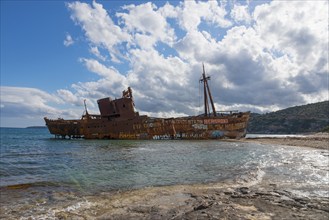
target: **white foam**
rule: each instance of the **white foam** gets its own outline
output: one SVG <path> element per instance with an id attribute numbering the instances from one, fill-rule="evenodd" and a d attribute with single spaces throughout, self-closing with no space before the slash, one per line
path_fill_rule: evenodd
<path id="1" fill-rule="evenodd" d="M 90 202 L 86 200 L 86 201 L 79 202 L 73 205 L 69 206 L 68 207 L 63 210 L 65 211 L 71 212 L 81 209 L 87 209 L 93 206 L 94 205 Z"/>
<path id="2" fill-rule="evenodd" d="M 143 151 L 152 151 L 152 152 L 157 150 L 152 148 L 147 148 L 141 147 L 139 148 L 138 149 L 138 150 Z"/>
<path id="3" fill-rule="evenodd" d="M 247 174 L 240 176 L 240 177 L 237 181 L 236 179 L 236 183 L 241 184 L 244 186 L 248 187 L 256 185 L 262 182 L 263 178 L 265 174 L 265 172 L 261 169 L 258 167 L 257 166 L 256 170 L 252 170 L 247 173 Z"/>
<path id="4" fill-rule="evenodd" d="M 82 211 L 88 209 L 92 208 L 92 207 L 97 205 L 93 203 L 88 201 L 89 200 L 84 200 L 86 201 L 81 201 L 66 207 L 67 208 L 57 208 L 49 207 L 47 212 L 45 213 L 44 212 L 45 208 L 39 208 L 38 212 L 39 211 L 44 213 L 44 214 L 35 215 L 26 217 L 21 217 L 20 220 L 54 220 L 59 218 L 55 215 L 58 213 L 65 212 L 65 213 L 78 214 Z"/>

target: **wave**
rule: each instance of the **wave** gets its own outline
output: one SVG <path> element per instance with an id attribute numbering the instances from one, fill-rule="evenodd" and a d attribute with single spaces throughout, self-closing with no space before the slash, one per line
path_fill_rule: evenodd
<path id="1" fill-rule="evenodd" d="M 258 165 L 254 170 L 250 170 L 246 172 L 247 173 L 241 175 L 235 179 L 234 180 L 235 183 L 240 184 L 247 187 L 253 186 L 258 184 L 261 183 L 265 174 L 265 170 L 264 172 Z"/>

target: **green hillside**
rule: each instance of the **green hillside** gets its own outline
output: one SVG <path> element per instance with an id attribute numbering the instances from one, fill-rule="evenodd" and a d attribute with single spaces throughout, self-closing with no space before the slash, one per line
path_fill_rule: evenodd
<path id="1" fill-rule="evenodd" d="M 329 101 L 320 102 L 306 105 L 292 107 L 274 112 L 263 114 L 257 114 L 253 113 L 251 116 L 248 127 L 248 133 L 278 134 L 293 134 L 297 133 L 318 132 L 320 131 L 329 130 Z"/>

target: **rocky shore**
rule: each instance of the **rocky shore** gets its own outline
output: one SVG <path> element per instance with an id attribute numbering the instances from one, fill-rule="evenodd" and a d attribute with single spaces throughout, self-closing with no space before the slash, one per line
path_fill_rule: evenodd
<path id="1" fill-rule="evenodd" d="M 104 194 L 95 200 L 95 197 L 90 198 L 86 198 L 91 205 L 74 211 L 70 211 L 66 210 L 55 214 L 56 218 L 61 219 L 157 219 L 258 219 L 327 219 L 329 215 L 329 197 L 323 198 L 302 197 L 285 190 L 279 189 L 276 185 L 260 186 L 235 186 L 211 185 L 178 186 L 149 188 L 127 192 L 121 192 L 114 195 Z"/>

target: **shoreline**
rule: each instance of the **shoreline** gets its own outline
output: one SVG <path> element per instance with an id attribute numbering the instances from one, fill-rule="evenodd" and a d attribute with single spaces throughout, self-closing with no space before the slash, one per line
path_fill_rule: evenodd
<path id="1" fill-rule="evenodd" d="M 270 182 L 263 181 L 262 176 L 256 176 L 255 181 L 247 182 L 211 183 L 205 184 L 181 185 L 154 187 L 148 187 L 141 189 L 129 191 L 119 192 L 114 195 L 109 200 L 105 192 L 103 200 L 95 202 L 98 208 L 97 215 L 88 216 L 91 218 L 102 219 L 324 219 L 328 217 L 329 213 L 329 196 L 319 197 L 305 196 L 291 192 L 286 186 L 279 186 Z M 268 144 L 308 147 L 320 149 L 328 149 L 329 137 L 329 133 L 318 133 L 299 137 L 271 138 L 262 138 L 244 139 L 238 141 Z M 91 212 L 87 208 L 86 214 Z M 102 203 L 107 205 L 102 208 Z"/>
<path id="2" fill-rule="evenodd" d="M 26 213 L 21 219 L 27 219 L 31 217 L 35 219 L 152 219 L 317 219 L 326 219 L 329 214 L 329 192 L 325 191 L 321 196 L 313 194 L 304 194 L 299 192 L 299 186 L 302 192 L 308 192 L 307 186 L 286 185 L 284 182 L 274 181 L 265 177 L 261 170 L 256 170 L 246 178 L 215 183 L 208 183 L 185 185 L 157 186 L 131 190 L 102 192 L 95 195 L 86 195 L 80 196 L 72 192 L 49 192 L 45 198 L 38 198 L 36 204 L 28 204 L 21 206 L 12 207 L 12 213 L 0 207 L 0 218 L 16 219 L 18 213 Z M 223 141 L 246 142 L 275 145 L 309 147 L 316 149 L 323 149 L 328 160 L 329 133 L 319 133 L 300 137 L 291 137 L 277 138 L 265 137 Z M 28 190 L 27 195 L 35 193 L 34 188 L 23 185 L 7 189 L 18 194 L 24 190 Z M 48 205 L 40 210 L 44 203 Z M 31 214 L 27 214 L 27 205 Z"/>
<path id="3" fill-rule="evenodd" d="M 319 197 L 305 196 L 291 192 L 283 187 L 275 184 L 265 183 L 261 183 L 252 184 L 228 183 L 220 183 L 150 187 L 134 190 L 110 192 L 104 192 L 97 195 L 84 196 L 65 205 L 49 207 L 48 212 L 40 213 L 32 215 L 36 219 L 95 219 L 99 220 L 106 219 L 202 219 L 317 219 L 325 219 L 329 214 L 329 197 Z M 58 198 L 65 195 L 57 195 Z M 76 196 L 71 195 L 72 199 Z"/>
<path id="4" fill-rule="evenodd" d="M 298 137 L 299 136 L 293 137 L 295 136 L 279 137 L 255 137 L 238 140 L 240 142 L 245 142 L 254 143 L 267 144 L 278 145 L 295 146 L 306 147 L 329 150 L 329 133 L 316 133 L 314 134 L 309 134 L 304 136 Z"/>
<path id="5" fill-rule="evenodd" d="M 63 193 L 55 192 L 49 197 L 56 198 L 57 202 L 53 203 L 46 207 L 42 208 L 42 204 L 49 203 L 43 199 L 37 202 L 40 205 L 27 204 L 22 207 L 12 207 L 13 211 L 8 213 L 3 207 L 0 207 L 0 218 L 9 219 L 17 219 L 17 214 L 21 212 L 20 219 L 74 219 L 78 220 L 87 219 L 99 220 L 112 219 L 126 220 L 133 219 L 171 219 L 175 220 L 186 219 L 281 219 L 311 219 L 318 220 L 326 219 L 329 214 L 329 196 L 314 196 L 299 194 L 288 188 L 262 180 L 259 182 L 229 182 L 187 185 L 175 185 L 169 186 L 149 187 L 132 190 L 103 192 L 95 195 L 87 195 L 79 197 L 73 193 Z M 29 210 L 25 210 L 29 206 Z"/>

